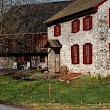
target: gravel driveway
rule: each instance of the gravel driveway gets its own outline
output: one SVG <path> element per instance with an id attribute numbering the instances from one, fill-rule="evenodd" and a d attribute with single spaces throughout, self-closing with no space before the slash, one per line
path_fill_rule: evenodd
<path id="1" fill-rule="evenodd" d="M 0 110 L 27 110 L 25 109 L 17 108 L 7 105 L 0 104 Z"/>

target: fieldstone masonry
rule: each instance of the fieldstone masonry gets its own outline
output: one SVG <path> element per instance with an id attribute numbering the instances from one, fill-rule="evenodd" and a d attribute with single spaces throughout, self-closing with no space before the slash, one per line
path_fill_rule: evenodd
<path id="1" fill-rule="evenodd" d="M 48 50 L 49 54 L 48 55 L 48 62 L 49 60 L 48 65 L 48 69 L 50 73 L 53 72 L 51 73 L 55 72 L 55 55 L 54 51 L 50 48 Z"/>
<path id="2" fill-rule="evenodd" d="M 110 35 L 109 20 L 109 16 L 110 0 L 107 0 L 107 1 L 98 7 L 98 11 L 94 14 L 91 14 L 93 18 L 93 27 L 91 30 L 87 31 L 83 31 L 83 17 L 79 18 L 80 20 L 80 31 L 76 33 L 71 33 L 71 21 L 61 23 L 61 35 L 57 37 L 54 37 L 54 26 L 48 27 L 48 39 L 58 39 L 62 45 L 62 47 L 60 53 L 60 60 L 61 66 L 64 65 L 65 65 L 69 68 L 69 72 L 77 72 L 89 74 L 87 73 L 96 74 L 106 75 L 110 73 L 110 66 L 109 51 Z M 93 46 L 93 63 L 91 64 L 83 64 L 83 45 L 86 43 L 91 43 Z M 80 53 L 80 63 L 78 64 L 73 65 L 71 62 L 71 47 L 73 44 L 77 44 L 79 45 Z M 54 55 L 53 51 L 51 51 L 48 57 L 48 63 L 54 71 Z"/>
<path id="3" fill-rule="evenodd" d="M 8 58 L 4 57 L 0 57 L 0 66 L 3 68 L 8 68 L 12 69 L 13 65 L 14 60 L 15 62 L 15 57 L 6 57 Z"/>
<path id="4" fill-rule="evenodd" d="M 110 31 L 109 26 L 109 12 L 110 4 L 110 0 L 108 0 L 108 1 L 104 3 L 104 4 L 99 7 L 97 15 L 98 15 L 98 28 L 99 32 L 98 30 L 99 35 L 98 36 L 98 48 L 99 46 L 98 53 L 98 57 L 97 61 L 98 59 L 99 72 L 104 75 L 106 75 L 110 73 L 110 69 L 109 64 L 110 63 L 109 60 L 110 60 L 109 57 L 109 42 L 110 44 L 109 35 L 109 29 Z"/>

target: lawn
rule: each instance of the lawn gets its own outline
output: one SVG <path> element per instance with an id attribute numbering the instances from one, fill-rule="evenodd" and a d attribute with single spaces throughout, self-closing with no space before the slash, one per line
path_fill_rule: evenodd
<path id="1" fill-rule="evenodd" d="M 27 104 L 33 106 L 37 106 L 42 107 L 42 104 L 44 108 L 48 106 L 53 107 L 51 106 L 60 107 L 60 106 L 63 107 L 64 106 L 68 108 L 68 105 L 71 109 L 73 106 L 77 108 L 80 107 L 86 106 L 87 109 L 88 105 L 98 105 L 107 104 L 107 108 L 110 108 L 110 81 L 109 77 L 105 78 L 98 79 L 94 77 L 89 77 L 89 76 L 77 78 L 73 80 L 71 80 L 69 84 L 62 82 L 60 82 L 54 79 L 48 80 L 43 78 L 43 79 L 34 80 L 34 81 L 15 80 L 12 77 L 8 76 L 0 76 L 0 100 L 21 104 Z M 56 108 L 55 110 L 57 110 Z"/>

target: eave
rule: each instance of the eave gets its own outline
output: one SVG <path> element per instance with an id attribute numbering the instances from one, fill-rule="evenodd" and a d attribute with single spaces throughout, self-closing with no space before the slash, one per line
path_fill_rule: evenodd
<path id="1" fill-rule="evenodd" d="M 85 16 L 96 13 L 97 12 L 97 8 L 92 7 L 92 8 L 87 9 L 79 12 L 77 13 L 72 14 L 61 18 L 59 19 L 57 19 L 51 22 L 46 23 L 48 27 L 52 26 L 53 25 L 61 23 L 75 19 Z"/>
<path id="2" fill-rule="evenodd" d="M 108 0 L 102 0 L 102 1 L 95 5 L 96 6 L 91 6 L 91 7 L 85 10 L 79 11 L 79 12 L 68 15 L 54 20 L 48 20 L 45 22 L 43 23 L 46 23 L 48 27 L 56 24 L 61 23 L 72 20 L 73 19 L 79 18 L 85 16 L 96 13 L 97 11 L 99 6 L 103 4 L 103 3 L 107 1 Z"/>

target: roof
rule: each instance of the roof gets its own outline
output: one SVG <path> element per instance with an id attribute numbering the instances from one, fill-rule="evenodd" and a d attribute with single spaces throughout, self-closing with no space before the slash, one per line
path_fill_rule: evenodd
<path id="1" fill-rule="evenodd" d="M 85 10 L 92 8 L 96 6 L 102 2 L 108 1 L 106 0 L 77 0 L 75 1 L 62 10 L 60 11 L 56 14 L 50 18 L 46 21 L 45 22 L 45 23 L 49 23 L 55 20 L 63 18 L 68 16 L 71 15 L 77 14 L 77 13 L 82 11 Z"/>
<path id="2" fill-rule="evenodd" d="M 58 41 L 60 40 L 56 40 L 52 39 L 50 41 L 49 39 L 45 47 L 49 47 L 48 46 L 52 48 L 61 48 L 62 46 L 60 42 Z"/>
<path id="3" fill-rule="evenodd" d="M 47 3 L 33 4 L 23 5 L 13 6 L 5 15 L 2 22 L 4 23 L 3 26 L 2 34 L 9 34 L 26 33 L 32 33 L 47 32 L 47 28 L 46 24 L 43 23 L 44 21 L 48 19 L 55 14 L 71 3 L 73 2 L 71 1 L 72 2 L 68 1 L 62 1 L 58 2 L 51 2 Z"/>

